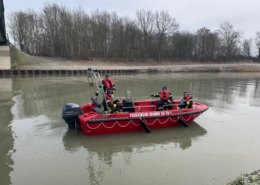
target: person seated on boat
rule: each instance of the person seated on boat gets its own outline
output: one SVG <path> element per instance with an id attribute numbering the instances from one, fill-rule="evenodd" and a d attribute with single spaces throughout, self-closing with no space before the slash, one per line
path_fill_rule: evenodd
<path id="1" fill-rule="evenodd" d="M 183 92 L 184 96 L 181 101 L 180 106 L 179 104 L 178 109 L 187 109 L 192 108 L 193 104 L 193 97 L 188 94 L 188 92 L 184 92 L 184 94 Z"/>
<path id="2" fill-rule="evenodd" d="M 159 112 L 160 111 L 164 110 L 163 109 L 163 105 L 166 109 L 167 110 L 172 108 L 172 94 L 168 91 L 166 86 L 164 86 L 163 88 L 162 86 L 162 91 L 157 94 L 149 95 L 152 97 L 160 97 L 160 101 L 157 104 Z M 170 106 L 165 106 L 165 105 L 169 105 Z"/>
<path id="3" fill-rule="evenodd" d="M 120 111 L 118 103 L 119 103 L 119 100 L 117 100 L 113 101 L 112 97 L 113 93 L 113 90 L 107 90 L 107 94 L 106 92 L 105 97 L 102 103 L 103 112 L 106 113 L 119 113 Z"/>

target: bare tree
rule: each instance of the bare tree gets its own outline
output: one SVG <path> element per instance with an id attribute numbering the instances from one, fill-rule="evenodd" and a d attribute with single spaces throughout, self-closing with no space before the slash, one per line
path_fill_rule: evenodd
<path id="1" fill-rule="evenodd" d="M 210 30 L 206 28 L 203 28 L 199 29 L 196 33 L 196 43 L 195 52 L 197 56 L 199 59 L 200 60 L 205 60 L 207 56 L 207 48 L 208 50 L 207 42 L 210 40 L 208 39 L 210 32 Z"/>
<path id="2" fill-rule="evenodd" d="M 97 10 L 93 12 L 91 12 L 91 31 L 93 35 L 93 37 L 91 38 L 93 46 L 93 50 L 95 51 L 96 56 L 100 56 L 107 59 L 108 57 L 109 46 L 110 36 L 110 31 L 111 17 L 109 12 L 105 11 L 99 12 L 101 11 Z"/>
<path id="3" fill-rule="evenodd" d="M 258 62 L 260 62 L 260 32 L 256 32 L 255 40 L 255 44 L 258 51 Z"/>
<path id="4" fill-rule="evenodd" d="M 251 57 L 252 49 L 252 38 L 248 38 L 250 39 L 244 39 L 244 40 L 242 44 L 243 50 L 243 54 L 246 58 L 250 58 Z"/>
<path id="5" fill-rule="evenodd" d="M 156 35 L 156 37 L 158 44 L 158 57 L 159 63 L 161 60 L 161 54 L 163 42 L 164 42 L 166 38 L 178 30 L 179 26 L 179 25 L 173 17 L 166 11 L 162 11 L 160 12 L 156 11 L 155 14 Z"/>
<path id="6" fill-rule="evenodd" d="M 120 43 L 120 40 L 122 36 L 120 35 L 122 23 L 122 19 L 120 19 L 118 15 L 114 12 L 113 12 L 111 16 L 111 22 L 110 39 L 110 49 L 112 56 L 114 60 L 118 59 L 120 56 L 120 50 L 123 49 L 119 47 Z"/>
<path id="7" fill-rule="evenodd" d="M 84 17 L 86 17 L 85 13 L 82 7 L 77 7 L 79 8 L 74 9 L 73 14 L 73 20 L 72 20 L 74 25 L 73 26 L 73 32 L 74 42 L 72 42 L 74 46 L 76 57 L 78 60 L 79 58 L 80 60 L 83 47 L 84 37 L 84 33 L 86 32 L 86 28 L 84 24 Z M 85 20 L 86 22 L 86 19 Z"/>
<path id="8" fill-rule="evenodd" d="M 60 40 L 61 45 L 60 46 L 60 51 L 61 49 L 60 55 L 68 58 L 72 58 L 73 56 L 73 44 L 72 46 L 73 40 L 73 15 L 70 10 L 69 12 L 66 7 L 65 8 L 64 6 L 60 8 L 60 26 L 59 30 L 60 34 Z"/>
<path id="9" fill-rule="evenodd" d="M 39 19 L 39 17 L 37 13 L 33 10 L 29 9 L 27 13 L 27 17 L 26 26 L 28 38 L 30 45 L 29 49 L 31 54 L 34 55 L 37 53 L 37 49 L 36 45 L 38 40 L 39 40 L 40 26 L 38 25 L 39 23 L 38 17 Z"/>
<path id="10" fill-rule="evenodd" d="M 233 26 L 228 22 L 222 23 L 217 31 L 212 31 L 206 28 L 202 28 L 194 32 L 178 30 L 179 25 L 176 21 L 167 11 L 153 12 L 150 10 L 137 10 L 135 19 L 120 16 L 115 12 L 101 11 L 97 10 L 93 11 L 88 14 L 83 8 L 79 7 L 72 9 L 61 4 L 51 3 L 47 3 L 38 11 L 31 10 L 11 12 L 8 16 L 8 20 L 7 24 L 10 31 L 10 35 L 17 46 L 23 51 L 33 55 L 37 55 L 57 57 L 63 57 L 75 59 L 86 59 L 89 57 L 118 60 L 122 59 L 127 62 L 142 58 L 144 60 L 151 58 L 162 60 L 162 59 L 204 61 L 229 61 L 233 59 L 237 59 L 252 58 L 252 39 L 245 39 L 240 46 L 240 40 L 242 35 L 241 31 L 234 30 Z M 255 43 L 258 50 L 259 61 L 260 63 L 260 32 L 256 32 Z"/>
<path id="11" fill-rule="evenodd" d="M 201 61 L 213 61 L 215 60 L 217 56 L 218 42 L 218 35 L 216 32 L 212 32 L 208 29 L 206 28 L 202 28 L 196 31 L 195 42 L 194 57 L 197 61 L 197 59 Z"/>
<path id="12" fill-rule="evenodd" d="M 25 51 L 25 47 L 24 46 L 27 41 L 26 28 L 26 21 L 27 23 L 26 17 L 26 13 L 19 11 L 15 12 L 13 12 L 9 13 L 7 17 L 8 17 L 8 22 L 7 24 L 11 34 L 12 38 L 14 41 L 19 47 L 22 51 Z"/>
<path id="13" fill-rule="evenodd" d="M 232 25 L 227 21 L 226 21 L 221 24 L 220 25 L 218 30 L 219 38 L 220 36 L 222 46 L 224 50 L 224 54 L 227 62 L 228 61 L 230 60 L 232 55 L 235 55 L 237 50 L 237 46 L 240 41 L 241 35 L 242 37 L 242 33 L 243 32 L 234 30 L 233 25 Z"/>
<path id="14" fill-rule="evenodd" d="M 181 59 L 183 60 L 192 59 L 194 53 L 195 43 L 195 35 L 191 33 L 188 31 L 182 31 L 184 32 L 179 32 L 175 34 L 171 37 L 171 51 L 172 51 L 171 55 L 173 58 L 178 60 Z"/>
<path id="15" fill-rule="evenodd" d="M 134 22 L 132 21 L 127 17 L 126 17 L 123 19 L 124 25 L 123 24 L 124 30 L 124 40 L 123 42 L 125 50 L 125 54 L 126 62 L 128 62 L 130 57 L 130 60 L 133 60 L 134 56 L 134 52 L 136 44 L 139 40 L 138 35 L 138 31 L 135 26 Z"/>
<path id="16" fill-rule="evenodd" d="M 60 23 L 59 19 L 60 7 L 58 4 L 52 4 L 46 3 L 43 9 L 43 16 L 42 14 L 44 21 L 44 26 L 46 29 L 44 30 L 48 33 L 46 34 L 48 42 L 46 42 L 48 49 L 50 49 L 52 57 L 57 56 L 59 52 L 57 51 L 60 49 L 58 44 L 60 39 L 59 38 L 59 32 L 58 28 Z"/>
<path id="17" fill-rule="evenodd" d="M 143 47 L 144 55 L 145 60 L 147 60 L 148 56 L 147 57 L 148 50 L 148 46 L 149 42 L 153 39 L 154 33 L 154 15 L 152 11 L 150 10 L 144 11 L 146 10 L 141 9 L 136 11 L 136 23 L 137 27 L 141 30 L 142 39 L 143 43 Z"/>

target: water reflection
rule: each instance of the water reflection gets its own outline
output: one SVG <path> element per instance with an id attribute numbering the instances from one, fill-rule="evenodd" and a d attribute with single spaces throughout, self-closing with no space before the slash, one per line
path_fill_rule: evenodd
<path id="1" fill-rule="evenodd" d="M 193 96 L 194 100 L 212 106 L 222 108 L 227 108 L 239 102 L 248 103 L 254 106 L 260 106 L 260 100 L 259 75 L 252 74 L 248 75 L 243 73 L 241 74 L 212 74 L 204 73 L 196 74 L 183 74 L 145 74 L 114 76 L 112 81 L 115 81 L 117 89 L 115 95 L 120 97 L 125 96 L 125 89 L 129 89 L 135 98 L 139 99 L 143 96 L 148 96 L 151 94 L 160 92 L 162 86 L 166 85 L 173 95 L 174 99 L 181 99 L 183 92 L 187 91 Z M 12 79 L 14 88 L 18 91 L 23 91 L 19 103 L 21 108 L 17 116 L 21 118 L 26 117 L 42 115 L 47 109 L 46 116 L 54 118 L 60 118 L 60 110 L 63 105 L 69 102 L 73 102 L 81 105 L 91 102 L 88 87 L 86 83 L 86 79 L 84 75 L 72 76 L 43 76 L 24 76 L 23 78 L 15 77 Z"/>
<path id="2" fill-rule="evenodd" d="M 131 165 L 131 156 L 140 153 L 148 153 L 153 152 L 156 150 L 171 150 L 175 148 L 181 148 L 182 150 L 186 150 L 192 146 L 192 142 L 197 142 L 199 139 L 207 134 L 206 130 L 195 122 L 192 122 L 188 128 L 184 127 L 178 127 L 163 129 L 153 130 L 151 134 L 147 134 L 143 132 L 124 133 L 118 134 L 105 135 L 93 136 L 89 137 L 85 135 L 81 132 L 77 132 L 70 130 L 66 132 L 63 138 L 63 143 L 66 150 L 73 153 L 79 151 L 80 148 L 83 147 L 88 151 L 87 162 L 90 184 L 101 184 L 102 179 L 105 175 L 105 171 L 113 165 L 113 156 L 122 155 L 125 165 Z M 172 143 L 174 146 L 172 149 Z"/>
<path id="3" fill-rule="evenodd" d="M 242 98 L 246 98 L 244 103 L 253 102 L 259 102 L 252 105 L 256 106 L 260 106 L 260 97 L 259 82 L 260 78 L 258 74 L 250 74 L 246 73 L 234 74 L 227 74 L 223 73 L 215 74 L 201 73 L 199 74 L 196 73 L 192 74 L 173 74 L 145 75 L 141 74 L 136 76 L 135 78 L 129 79 L 129 82 L 124 84 L 119 84 L 125 88 L 129 87 L 132 91 L 135 96 L 140 97 L 138 96 L 148 95 L 160 91 L 162 86 L 166 85 L 173 95 L 175 99 L 181 99 L 182 93 L 187 90 L 192 95 L 195 100 L 215 107 L 226 108 L 230 107 L 230 105 L 236 104 Z"/>
<path id="4" fill-rule="evenodd" d="M 14 140 L 13 137 L 12 128 L 10 125 L 11 119 L 12 121 L 11 106 L 13 105 L 12 96 L 13 96 L 12 91 L 12 83 L 11 79 L 4 78 L 0 78 L 0 85 L 1 83 L 0 90 L 0 120 L 1 118 L 0 125 L 0 179 L 1 185 L 6 185 L 11 184 L 10 176 L 9 175 L 12 170 L 13 170 L 12 166 L 14 162 L 11 158 L 13 152 L 14 152 L 13 148 L 13 144 Z"/>

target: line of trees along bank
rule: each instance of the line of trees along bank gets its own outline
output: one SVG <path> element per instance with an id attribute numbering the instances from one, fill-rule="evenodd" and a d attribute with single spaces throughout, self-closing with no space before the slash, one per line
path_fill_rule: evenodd
<path id="1" fill-rule="evenodd" d="M 255 38 L 243 39 L 243 32 L 234 29 L 231 23 L 225 21 L 220 25 L 218 30 L 212 31 L 206 28 L 198 29 L 196 32 L 184 31 L 179 30 L 179 23 L 166 11 L 155 12 L 148 10 L 136 10 L 136 18 L 122 17 L 118 16 L 116 12 L 111 12 L 95 10 L 90 13 L 86 13 L 83 8 L 79 7 L 72 10 L 63 5 L 46 3 L 40 11 L 29 10 L 25 11 L 16 11 L 8 14 L 8 28 L 15 45 L 23 51 L 33 55 L 56 57 L 64 57 L 74 59 L 104 58 L 111 60 L 120 60 L 131 61 L 135 60 L 146 61 L 148 58 L 174 60 L 209 61 L 254 60 L 260 62 L 260 32 L 256 32 Z M 253 52 L 259 55 L 255 59 Z"/>

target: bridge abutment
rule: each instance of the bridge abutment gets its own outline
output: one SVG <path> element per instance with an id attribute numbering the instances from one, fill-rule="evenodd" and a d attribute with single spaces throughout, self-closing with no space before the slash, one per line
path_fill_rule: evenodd
<path id="1" fill-rule="evenodd" d="M 10 70 L 11 68 L 10 50 L 10 47 L 8 46 L 0 46 L 0 70 Z"/>

